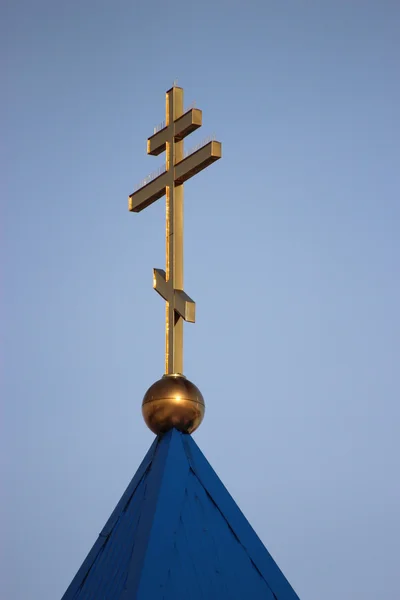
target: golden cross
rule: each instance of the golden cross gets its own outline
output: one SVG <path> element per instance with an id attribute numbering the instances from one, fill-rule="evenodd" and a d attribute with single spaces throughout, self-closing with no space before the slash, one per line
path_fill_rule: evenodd
<path id="1" fill-rule="evenodd" d="M 174 85 L 166 94 L 166 120 L 147 141 L 147 153 L 156 156 L 166 151 L 166 169 L 145 179 L 139 189 L 129 196 L 129 211 L 139 212 L 166 194 L 166 271 L 159 269 L 153 269 L 153 287 L 166 301 L 166 327 L 165 374 L 183 374 L 183 321 L 195 322 L 195 302 L 183 291 L 183 183 L 221 157 L 221 143 L 213 140 L 204 142 L 187 155 L 184 154 L 183 139 L 202 125 L 202 111 L 196 108 L 191 108 L 185 112 L 183 108 L 183 89 Z"/>

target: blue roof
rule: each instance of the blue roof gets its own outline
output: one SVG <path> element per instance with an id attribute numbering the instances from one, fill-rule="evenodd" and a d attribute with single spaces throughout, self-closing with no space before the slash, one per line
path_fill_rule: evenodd
<path id="1" fill-rule="evenodd" d="M 190 435 L 172 430 L 163 436 L 156 438 L 139 468 L 78 572 L 64 595 L 62 600 L 242 600 L 300 600 Z"/>

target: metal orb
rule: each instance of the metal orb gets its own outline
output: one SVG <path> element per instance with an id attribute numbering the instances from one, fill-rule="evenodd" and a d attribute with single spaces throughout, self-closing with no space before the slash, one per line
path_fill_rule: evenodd
<path id="1" fill-rule="evenodd" d="M 198 428 L 204 418 L 205 406 L 203 396 L 198 388 L 181 374 L 165 375 L 151 386 L 145 394 L 142 405 L 142 411 L 145 422 L 151 431 L 158 435 L 166 432 L 173 428 L 185 433 L 192 433 Z"/>

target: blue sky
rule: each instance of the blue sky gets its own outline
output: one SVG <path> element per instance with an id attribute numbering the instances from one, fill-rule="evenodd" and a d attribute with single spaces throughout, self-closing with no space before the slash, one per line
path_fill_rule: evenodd
<path id="1" fill-rule="evenodd" d="M 176 78 L 185 91 L 185 105 L 193 101 L 203 110 L 203 128 L 189 137 L 188 147 L 214 132 L 223 145 L 223 158 L 185 185 L 185 290 L 197 302 L 197 324 L 185 326 L 185 374 L 201 388 L 207 405 L 205 421 L 194 437 L 302 599 L 349 600 L 399 597 L 400 410 L 399 157 L 400 84 L 398 74 L 400 6 L 395 0 L 247 1 L 77 1 L 4 0 L 0 29 L 1 58 L 6 84 L 2 100 L 5 177 L 2 182 L 3 244 L 3 462 L 5 493 L 1 597 L 8 600 L 52 600 L 62 595 L 154 438 L 141 419 L 140 404 L 145 390 L 163 373 L 164 303 L 152 289 L 152 267 L 164 268 L 164 200 L 159 201 L 138 216 L 127 212 L 127 197 L 139 180 L 162 164 L 163 157 L 146 156 L 146 139 L 164 116 L 164 94 Z"/>

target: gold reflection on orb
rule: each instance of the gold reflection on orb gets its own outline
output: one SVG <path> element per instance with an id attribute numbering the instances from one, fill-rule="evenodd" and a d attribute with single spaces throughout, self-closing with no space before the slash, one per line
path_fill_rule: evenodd
<path id="1" fill-rule="evenodd" d="M 164 376 L 149 388 L 144 397 L 142 405 L 142 412 L 145 421 L 150 430 L 157 434 L 164 433 L 173 428 L 185 433 L 192 433 L 197 429 L 203 420 L 205 409 L 204 399 L 199 389 L 191 382 L 187 378 L 180 374 L 170 374 Z"/>

